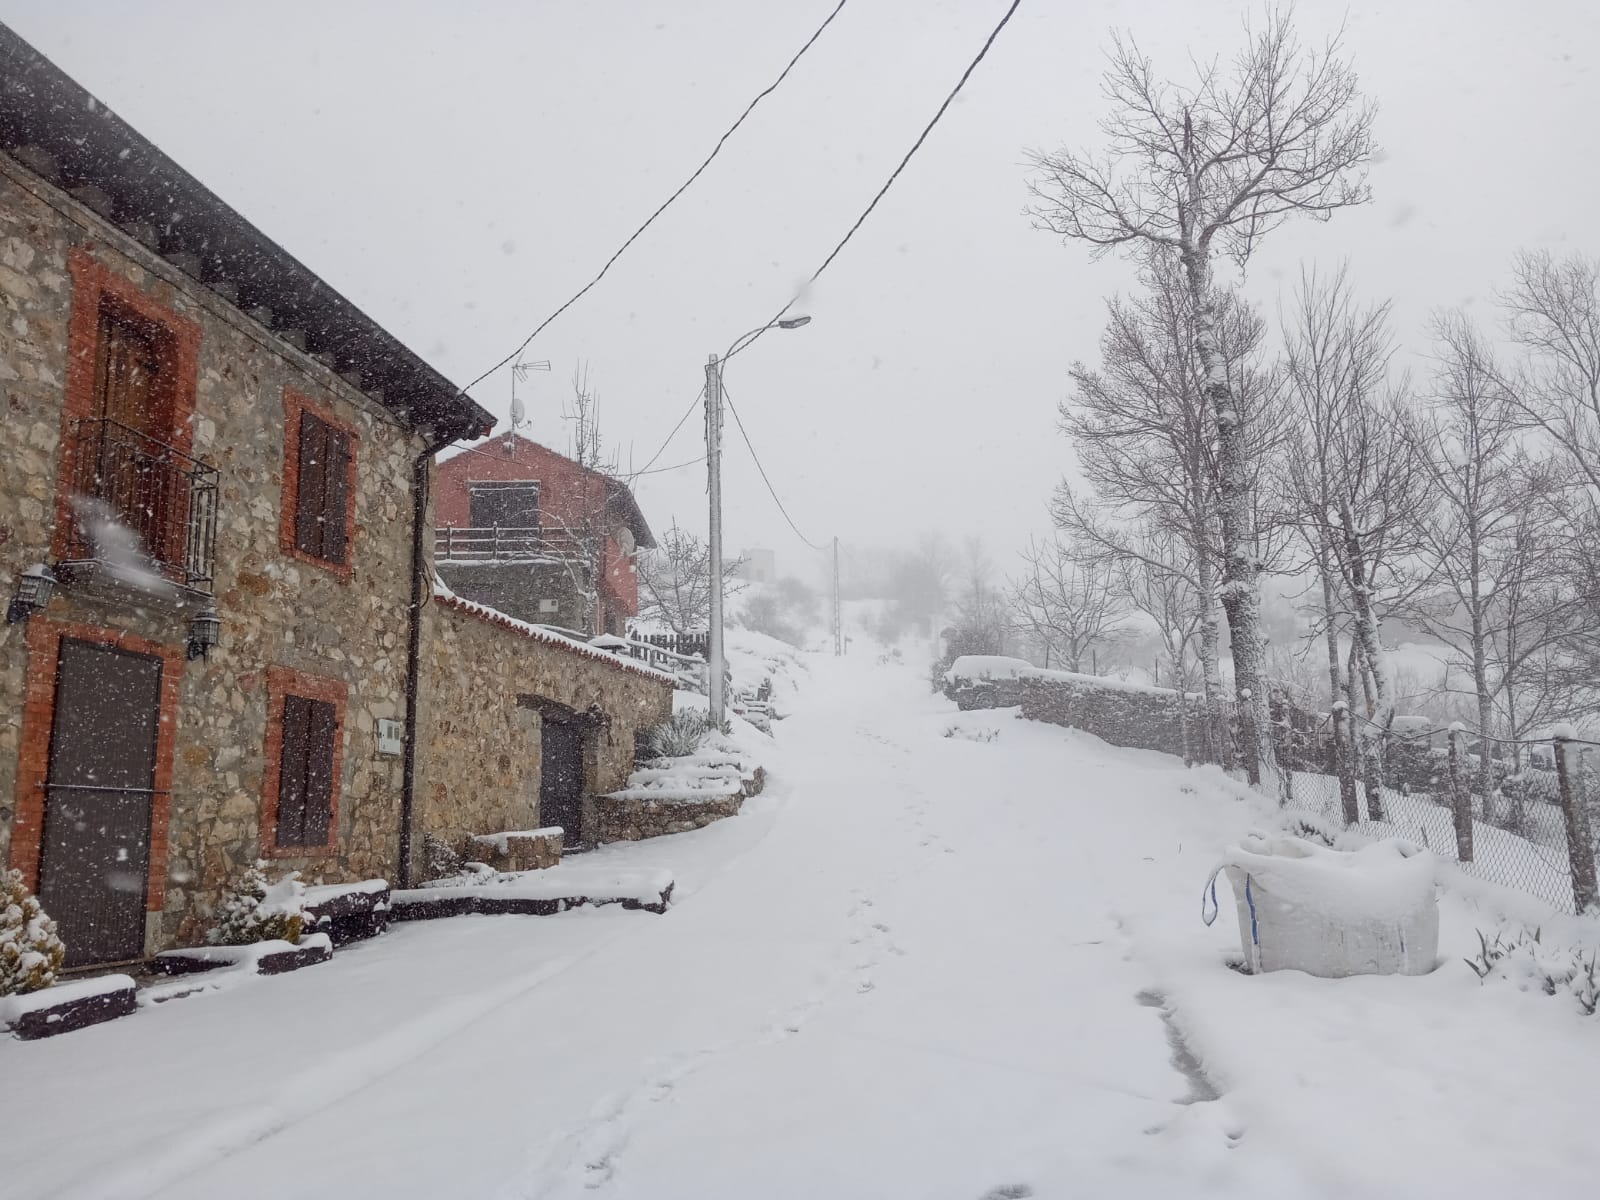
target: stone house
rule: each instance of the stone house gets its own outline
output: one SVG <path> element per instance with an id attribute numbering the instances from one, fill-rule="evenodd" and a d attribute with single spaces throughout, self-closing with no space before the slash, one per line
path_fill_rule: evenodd
<path id="1" fill-rule="evenodd" d="M 657 545 L 632 492 L 623 482 L 513 433 L 463 450 L 442 462 L 437 470 L 436 561 L 440 575 L 454 592 L 528 622 L 558 626 L 591 634 L 621 635 L 640 607 L 634 556 Z"/>
<path id="2" fill-rule="evenodd" d="M 422 745 L 417 826 L 420 832 L 460 853 L 471 836 L 488 832 L 560 826 L 568 850 L 594 843 L 600 830 L 594 798 L 622 787 L 633 769 L 635 735 L 672 715 L 672 677 L 440 590 L 425 611 L 423 677 L 419 710 Z"/>
<path id="3" fill-rule="evenodd" d="M 518 724 L 543 704 L 585 770 L 580 788 L 615 778 L 637 724 L 670 707 L 670 683 L 573 644 L 541 646 L 537 671 L 519 665 L 517 689 L 486 693 L 453 676 L 449 661 L 502 675 L 530 639 L 466 613 L 431 611 L 431 473 L 438 448 L 488 433 L 493 417 L 0 24 L 0 390 L 7 433 L 0 440 L 0 587 L 8 588 L 8 621 L 0 627 L 0 864 L 19 868 L 61 927 L 72 967 L 119 962 L 201 939 L 220 894 L 255 857 L 328 884 L 381 876 L 405 884 L 420 861 L 418 820 L 488 832 L 538 817 L 540 731 Z M 472 778 L 491 785 L 473 806 L 418 786 Z M 498 723 L 499 740 L 479 738 L 470 763 L 449 764 L 468 727 Z M 418 691 L 431 687 L 430 731 L 419 731 Z"/>

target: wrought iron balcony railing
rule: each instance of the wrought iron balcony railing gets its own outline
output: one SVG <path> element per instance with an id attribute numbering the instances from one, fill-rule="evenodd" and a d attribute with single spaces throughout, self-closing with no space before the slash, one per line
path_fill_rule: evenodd
<path id="1" fill-rule="evenodd" d="M 218 470 L 140 431 L 109 418 L 80 419 L 73 428 L 71 451 L 71 484 L 76 509 L 64 561 L 94 563 L 131 572 L 153 569 L 169 582 L 209 594 L 214 585 L 219 493 Z"/>

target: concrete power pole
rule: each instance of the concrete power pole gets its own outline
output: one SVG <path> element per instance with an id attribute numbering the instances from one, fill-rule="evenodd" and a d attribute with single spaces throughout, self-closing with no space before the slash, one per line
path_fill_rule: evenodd
<path id="1" fill-rule="evenodd" d="M 710 601 L 708 663 L 709 676 L 708 691 L 710 715 L 719 727 L 725 718 L 726 703 L 723 628 L 723 563 L 720 461 L 722 426 L 722 398 L 720 364 L 716 355 L 712 353 L 706 366 L 706 431 L 709 507 L 709 597 Z"/>
<path id="2" fill-rule="evenodd" d="M 839 541 L 836 536 L 833 540 L 833 562 L 831 603 L 834 640 L 834 652 L 836 656 L 843 656 L 842 610 L 839 561 Z"/>

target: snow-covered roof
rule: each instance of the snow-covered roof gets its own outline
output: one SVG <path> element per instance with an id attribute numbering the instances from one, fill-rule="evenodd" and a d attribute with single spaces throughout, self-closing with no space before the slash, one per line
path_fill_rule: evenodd
<path id="1" fill-rule="evenodd" d="M 162 253 L 187 252 L 194 257 L 173 264 L 213 290 L 219 280 L 236 285 L 234 303 L 242 312 L 260 306 L 272 310 L 276 328 L 303 330 L 311 352 L 328 352 L 338 372 L 360 371 L 362 388 L 376 395 L 402 425 L 415 429 L 430 428 L 449 439 L 486 434 L 495 418 L 400 341 L 211 191 L 12 30 L 0 26 L 0 134 L 0 147 L 65 191 L 104 198 L 90 205 L 129 229 L 145 226 L 160 232 Z"/>
<path id="2" fill-rule="evenodd" d="M 543 628 L 511 617 L 488 606 L 461 598 L 436 578 L 432 592 L 436 602 L 446 607 L 463 612 L 489 623 L 498 625 L 553 648 L 569 652 L 621 670 L 630 671 L 661 682 L 676 684 L 676 676 Z"/>

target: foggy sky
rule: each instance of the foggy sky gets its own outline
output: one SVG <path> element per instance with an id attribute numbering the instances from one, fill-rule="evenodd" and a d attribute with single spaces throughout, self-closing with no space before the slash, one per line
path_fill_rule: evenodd
<path id="1" fill-rule="evenodd" d="M 231 4 L 0 0 L 0 17 L 236 208 L 459 383 L 478 375 L 578 288 L 693 167 L 831 9 L 833 0 L 481 4 Z M 803 304 L 810 327 L 771 335 L 728 367 L 727 386 L 792 517 L 811 540 L 891 546 L 929 529 L 986 536 L 998 559 L 1047 524 L 1045 502 L 1072 459 L 1054 424 L 1070 361 L 1094 357 L 1104 295 L 1129 284 L 1131 269 L 1031 229 L 1024 215 L 1027 149 L 1101 145 L 1099 78 L 1108 27 L 1129 27 L 1167 73 L 1182 75 L 1186 56 L 1232 52 L 1248 5 L 1025 0 L 1012 24 L 889 196 Z M 697 393 L 707 356 L 771 316 L 820 262 L 886 177 L 1006 7 L 1005 0 L 852 0 L 782 87 L 764 102 L 699 181 L 583 301 L 540 336 L 527 355 L 554 364 L 527 392 L 532 437 L 565 448 L 562 403 L 580 361 L 600 395 L 602 431 L 623 467 L 644 465 Z M 1297 22 L 1306 39 L 1321 39 L 1348 13 L 1347 43 L 1364 88 L 1380 104 L 1373 204 L 1323 225 L 1291 224 L 1272 235 L 1246 283 L 1271 320 L 1303 261 L 1332 266 L 1345 256 L 1364 295 L 1391 298 L 1407 350 L 1425 354 L 1421 325 L 1438 305 L 1468 304 L 1490 319 L 1490 293 L 1520 246 L 1596 252 L 1600 22 L 1586 3 L 1411 0 L 1405 3 L 1300 3 Z M 730 420 L 726 491 L 730 545 L 774 547 L 781 571 L 810 573 L 815 560 L 778 516 Z M 637 494 L 652 525 L 705 527 L 702 467 L 641 478 Z M 699 457 L 703 425 L 692 416 L 657 466 Z M 502 372 L 473 391 L 491 412 L 508 412 L 509 376 Z"/>

